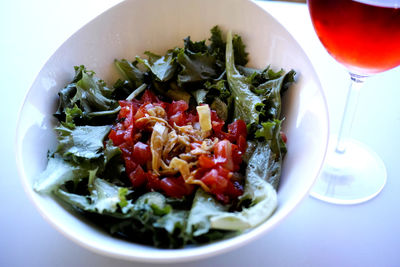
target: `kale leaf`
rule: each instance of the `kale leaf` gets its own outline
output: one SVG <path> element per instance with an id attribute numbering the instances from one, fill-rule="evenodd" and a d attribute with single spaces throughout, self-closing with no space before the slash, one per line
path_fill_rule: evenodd
<path id="1" fill-rule="evenodd" d="M 57 117 L 60 122 L 64 120 L 66 116 L 72 109 L 75 113 L 68 119 L 73 123 L 83 125 L 92 124 L 91 120 L 95 117 L 104 114 L 96 112 L 115 110 L 118 106 L 118 102 L 111 98 L 114 89 L 109 89 L 106 85 L 104 81 L 96 77 L 94 71 L 89 71 L 83 66 L 75 66 L 75 75 L 71 83 L 70 83 L 59 92 L 59 105 L 58 109 L 54 115 Z M 106 116 L 111 115 L 106 112 Z"/>
<path id="2" fill-rule="evenodd" d="M 148 59 L 143 59 L 137 56 L 136 59 L 138 62 L 143 64 L 153 75 L 157 81 L 165 82 L 171 79 L 175 74 L 177 68 L 176 57 L 176 50 L 169 50 L 165 56 L 160 56 L 148 51 L 144 52 L 148 57 Z"/>

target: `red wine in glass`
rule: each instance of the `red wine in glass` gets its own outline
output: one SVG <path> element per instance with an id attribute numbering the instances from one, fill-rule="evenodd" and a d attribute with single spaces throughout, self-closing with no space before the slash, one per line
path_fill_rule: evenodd
<path id="1" fill-rule="evenodd" d="M 350 131 L 354 116 L 360 87 L 368 76 L 388 70 L 400 65 L 400 0 L 307 0 L 308 7 L 315 30 L 320 40 L 330 55 L 347 68 L 350 74 L 351 82 L 339 131 L 335 139 L 330 140 L 325 166 L 323 171 L 310 195 L 325 201 L 340 204 L 354 204 L 366 201 L 376 196 L 382 189 L 386 182 L 386 168 L 378 155 L 363 144 L 350 138 Z"/>
<path id="2" fill-rule="evenodd" d="M 324 46 L 331 55 L 350 70 L 360 74 L 373 74 L 393 68 L 400 64 L 400 6 L 394 1 L 389 0 L 381 1 L 371 1 L 366 0 L 362 1 L 348 0 L 309 0 L 308 3 L 311 16 L 316 32 Z"/>

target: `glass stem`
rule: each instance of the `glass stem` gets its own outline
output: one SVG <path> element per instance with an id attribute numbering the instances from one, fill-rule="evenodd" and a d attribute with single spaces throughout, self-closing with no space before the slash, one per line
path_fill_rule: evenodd
<path id="1" fill-rule="evenodd" d="M 342 119 L 337 138 L 337 143 L 335 149 L 336 153 L 345 153 L 346 149 L 345 140 L 349 138 L 357 107 L 359 96 L 359 92 L 367 76 L 358 75 L 350 72 L 351 81 L 348 92 Z"/>

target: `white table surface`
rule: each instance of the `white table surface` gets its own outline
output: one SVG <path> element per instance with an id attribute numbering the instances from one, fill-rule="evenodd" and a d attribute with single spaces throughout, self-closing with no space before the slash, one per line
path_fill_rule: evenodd
<path id="1" fill-rule="evenodd" d="M 366 143 L 378 153 L 386 164 L 388 175 L 387 185 L 377 197 L 367 203 L 350 206 L 331 205 L 309 197 L 283 222 L 266 235 L 240 249 L 205 260 L 178 264 L 173 266 L 360 266 L 400 266 L 400 168 L 398 152 L 400 148 L 400 68 L 370 78 L 362 92 L 353 132 L 353 136 Z M 83 25 L 121 0 L 70 0 L 66 1 L 48 0 L 30 0 L 9 1 L 1 0 L 0 5 L 0 84 L 1 88 L 0 121 L 1 125 L 0 180 L 0 266 L 141 266 L 154 265 L 129 262 L 98 255 L 78 246 L 53 229 L 39 214 L 25 195 L 17 173 L 14 150 L 14 141 L 17 113 L 25 94 L 41 67 L 61 43 Z M 332 132 L 337 130 L 348 84 L 346 71 L 327 54 L 319 42 L 312 28 L 306 5 L 274 2 L 258 2 L 282 23 L 300 43 L 316 68 L 326 95 L 330 111 Z"/>

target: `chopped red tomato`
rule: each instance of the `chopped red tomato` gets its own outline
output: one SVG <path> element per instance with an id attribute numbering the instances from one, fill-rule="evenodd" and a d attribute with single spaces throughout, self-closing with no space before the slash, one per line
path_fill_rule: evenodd
<path id="1" fill-rule="evenodd" d="M 280 134 L 281 138 L 284 143 L 287 143 L 287 137 L 285 133 L 281 131 Z"/>
<path id="2" fill-rule="evenodd" d="M 235 120 L 235 121 L 228 125 L 228 134 L 229 138 L 228 138 L 231 142 L 235 142 L 235 140 L 239 140 L 237 139 L 241 136 L 245 138 L 247 137 L 247 127 L 244 121 L 242 120 Z"/>
<path id="3" fill-rule="evenodd" d="M 124 157 L 125 169 L 126 171 L 129 176 L 131 172 L 132 172 L 137 168 L 138 164 L 134 162 L 130 156 L 126 156 Z"/>
<path id="4" fill-rule="evenodd" d="M 112 129 L 111 130 L 108 137 L 112 140 L 114 145 L 118 146 L 122 144 L 124 142 L 124 138 L 123 137 L 125 132 L 124 130 L 116 129 L 119 128 L 117 124 L 117 127 Z"/>
<path id="5" fill-rule="evenodd" d="M 161 178 L 150 169 L 152 157 L 147 121 L 139 119 L 149 115 L 149 110 L 159 106 L 166 111 L 166 120 L 171 126 L 176 125 L 181 126 L 198 123 L 199 119 L 196 109 L 189 110 L 189 104 L 182 100 L 168 103 L 162 101 L 150 91 L 146 90 L 140 100 L 129 101 L 125 100 L 119 101 L 121 109 L 118 115 L 118 120 L 110 132 L 108 137 L 121 149 L 125 165 L 125 170 L 133 188 L 143 187 L 150 191 L 162 191 L 166 196 L 178 198 L 193 194 L 194 190 L 197 185 L 189 184 L 180 176 L 174 176 Z M 235 199 L 243 193 L 243 187 L 239 181 L 234 178 L 242 162 L 242 157 L 247 147 L 247 130 L 245 122 L 241 120 L 237 120 L 227 126 L 227 133 L 224 129 L 226 122 L 218 118 L 216 111 L 211 110 L 212 136 L 208 138 L 217 138 L 221 140 L 215 144 L 210 154 L 201 154 L 197 159 L 197 169 L 194 178 L 200 180 L 210 189 L 210 193 L 214 195 L 223 203 L 227 203 Z M 202 147 L 202 141 L 197 141 L 190 144 L 189 148 L 193 150 Z"/>
<path id="6" fill-rule="evenodd" d="M 150 170 L 146 173 L 147 175 L 147 181 L 146 186 L 147 190 L 152 191 L 156 191 L 161 189 L 161 182 L 160 178 L 157 175 L 153 174 Z"/>
<path id="7" fill-rule="evenodd" d="M 169 121 L 169 123 L 172 127 L 175 123 L 177 126 L 181 126 L 186 125 L 186 117 L 184 112 L 178 111 L 180 112 L 175 113 L 174 115 L 170 116 Z"/>
<path id="8" fill-rule="evenodd" d="M 157 103 L 161 102 L 157 96 L 152 92 L 150 90 L 146 90 L 143 94 L 141 98 L 141 101 L 144 103 Z"/>
<path id="9" fill-rule="evenodd" d="M 229 170 L 234 170 L 234 163 L 232 157 L 232 143 L 227 140 L 223 140 L 219 142 L 214 146 L 215 163 L 222 165 L 225 168 Z"/>
<path id="10" fill-rule="evenodd" d="M 187 111 L 186 114 L 186 124 L 192 123 L 192 124 L 199 121 L 199 118 L 197 112 L 194 111 L 190 112 Z"/>
<path id="11" fill-rule="evenodd" d="M 167 196 L 171 197 L 180 198 L 184 196 L 190 195 L 193 191 L 195 186 L 185 183 L 184 179 L 180 176 L 178 177 L 168 177 L 161 179 L 160 184 L 161 189 L 164 191 Z"/>
<path id="12" fill-rule="evenodd" d="M 222 194 L 225 190 L 228 185 L 228 180 L 220 175 L 216 169 L 212 169 L 204 175 L 201 179 L 210 189 L 212 193 L 218 194 Z"/>
<path id="13" fill-rule="evenodd" d="M 225 123 L 224 121 L 219 119 L 217 113 L 213 110 L 211 110 L 211 122 L 213 131 L 217 138 L 218 137 L 219 139 L 223 139 L 225 138 L 225 134 L 222 130 Z"/>
<path id="14" fill-rule="evenodd" d="M 237 140 L 237 144 L 238 148 L 241 153 L 242 156 L 245 152 L 247 148 L 247 142 L 246 138 L 242 135 L 240 135 Z"/>
<path id="15" fill-rule="evenodd" d="M 187 111 L 189 107 L 187 103 L 183 100 L 178 100 L 180 101 L 174 101 L 170 104 L 168 105 L 167 112 L 168 116 L 171 116 L 176 114 L 179 112 L 183 112 Z"/>
<path id="16" fill-rule="evenodd" d="M 149 161 L 151 160 L 152 156 L 150 148 L 150 146 L 139 141 L 138 143 L 137 141 L 133 147 L 133 155 L 132 153 L 133 160 L 139 164 L 145 164 Z"/>
<path id="17" fill-rule="evenodd" d="M 135 122 L 139 119 L 145 117 L 146 114 L 148 114 L 146 106 L 152 104 L 146 103 L 142 105 L 141 105 L 139 109 L 137 111 L 133 117 L 133 122 Z M 143 126 L 138 124 L 137 127 L 140 128 Z"/>
<path id="18" fill-rule="evenodd" d="M 210 169 L 216 166 L 216 164 L 213 158 L 207 155 L 201 154 L 198 159 L 199 167 L 207 169 Z"/>
<path id="19" fill-rule="evenodd" d="M 235 199 L 242 195 L 243 193 L 243 186 L 237 181 L 231 181 L 229 182 L 226 191 L 226 195 L 230 196 L 231 199 Z"/>
<path id="20" fill-rule="evenodd" d="M 134 171 L 130 172 L 129 177 L 130 180 L 133 187 L 139 187 L 145 184 L 147 177 L 146 173 L 145 173 L 140 165 L 137 165 L 137 166 Z"/>

